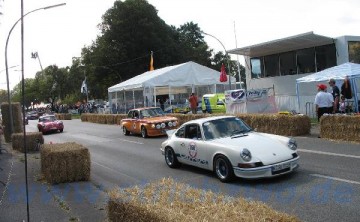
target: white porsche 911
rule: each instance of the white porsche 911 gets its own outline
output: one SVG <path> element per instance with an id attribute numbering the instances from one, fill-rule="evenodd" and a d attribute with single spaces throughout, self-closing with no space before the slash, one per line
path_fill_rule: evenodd
<path id="1" fill-rule="evenodd" d="M 181 163 L 191 165 L 210 170 L 215 172 L 217 177 L 223 182 L 231 181 L 234 177 L 249 178 L 259 178 L 272 177 L 293 172 L 298 166 L 299 157 L 297 153 L 297 142 L 292 138 L 264 133 L 256 132 L 239 118 L 234 116 L 217 116 L 198 119 L 187 122 L 182 125 L 178 129 L 167 131 L 168 139 L 161 144 L 161 151 L 165 158 L 166 164 L 171 168 L 179 167 Z"/>

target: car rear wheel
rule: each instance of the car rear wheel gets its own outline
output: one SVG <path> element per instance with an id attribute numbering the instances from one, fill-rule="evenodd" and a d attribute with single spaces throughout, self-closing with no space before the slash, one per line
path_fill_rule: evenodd
<path id="1" fill-rule="evenodd" d="M 234 173 L 233 168 L 230 162 L 226 157 L 222 155 L 219 155 L 215 157 L 214 164 L 214 170 L 217 176 L 221 182 L 229 182 L 233 180 L 234 178 Z"/>
<path id="2" fill-rule="evenodd" d="M 165 150 L 165 161 L 167 165 L 171 168 L 178 168 L 180 165 L 180 163 L 179 163 L 175 154 L 172 148 L 168 147 L 166 147 Z"/>
<path id="3" fill-rule="evenodd" d="M 63 129 L 60 129 L 61 134 L 63 131 Z"/>
<path id="4" fill-rule="evenodd" d="M 143 126 L 141 128 L 141 135 L 143 138 L 147 138 L 148 137 L 146 128 Z"/>
<path id="5" fill-rule="evenodd" d="M 125 135 L 129 135 L 131 133 L 125 128 L 127 127 L 123 126 L 123 134 Z"/>

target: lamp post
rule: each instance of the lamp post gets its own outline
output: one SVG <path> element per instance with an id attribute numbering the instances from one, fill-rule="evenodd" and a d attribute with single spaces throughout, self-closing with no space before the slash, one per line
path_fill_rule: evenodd
<path id="1" fill-rule="evenodd" d="M 13 132 L 13 117 L 11 105 L 10 91 L 9 80 L 8 66 L 7 55 L 7 51 L 9 39 L 12 32 L 15 27 L 18 23 L 20 21 L 27 15 L 34 12 L 41 10 L 44 10 L 53 8 L 66 5 L 66 3 L 60 3 L 62 4 L 58 4 L 40 8 L 30 11 L 25 14 L 20 18 L 16 21 L 10 30 L 6 41 L 5 50 L 5 65 L 6 73 L 7 85 L 8 97 L 9 109 L 10 127 L 10 134 L 14 133 Z"/>
<path id="2" fill-rule="evenodd" d="M 212 35 L 204 32 L 203 31 L 199 31 L 202 33 L 211 37 L 212 37 L 218 41 L 222 46 L 224 50 L 226 58 L 228 57 L 228 55 L 227 50 L 226 50 L 224 45 L 223 44 L 219 39 Z M 231 91 L 231 82 L 230 67 L 229 61 L 227 58 L 227 63 L 229 75 L 229 88 Z"/>

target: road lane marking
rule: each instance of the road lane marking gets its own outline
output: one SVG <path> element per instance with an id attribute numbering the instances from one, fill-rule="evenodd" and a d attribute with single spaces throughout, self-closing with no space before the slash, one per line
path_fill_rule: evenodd
<path id="1" fill-rule="evenodd" d="M 136 178 L 120 172 L 106 166 L 101 164 L 94 161 L 91 162 L 93 163 L 107 169 L 123 176 L 125 176 L 137 181 L 140 182 L 140 180 L 136 179 Z"/>
<path id="2" fill-rule="evenodd" d="M 333 177 L 317 174 L 310 174 L 310 176 L 318 177 L 327 179 L 331 179 L 332 180 L 344 182 L 353 184 L 360 185 L 360 182 L 356 181 L 349 180 L 345 179 L 337 178 L 338 177 Z"/>
<path id="3" fill-rule="evenodd" d="M 142 145 L 145 143 L 134 141 L 123 139 L 118 139 L 121 141 L 133 143 Z"/>
<path id="4" fill-rule="evenodd" d="M 353 158 L 360 159 L 360 156 L 353 155 L 341 154 L 328 152 L 318 151 L 310 150 L 302 149 L 298 149 L 298 151 L 303 152 L 311 153 L 320 154 L 334 156 L 344 157 Z"/>

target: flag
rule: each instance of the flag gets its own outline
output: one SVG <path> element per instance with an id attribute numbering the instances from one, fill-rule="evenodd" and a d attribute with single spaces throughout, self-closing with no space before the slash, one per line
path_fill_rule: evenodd
<path id="1" fill-rule="evenodd" d="M 221 67 L 220 78 L 220 82 L 226 82 L 227 80 L 227 74 L 226 73 L 224 64 L 223 63 Z"/>
<path id="2" fill-rule="evenodd" d="M 154 70 L 153 61 L 153 52 L 151 51 L 150 65 L 150 71 L 153 71 Z"/>
<path id="3" fill-rule="evenodd" d="M 81 93 L 85 93 L 86 94 L 88 90 L 87 89 L 86 76 L 84 80 L 82 83 L 81 89 Z"/>

